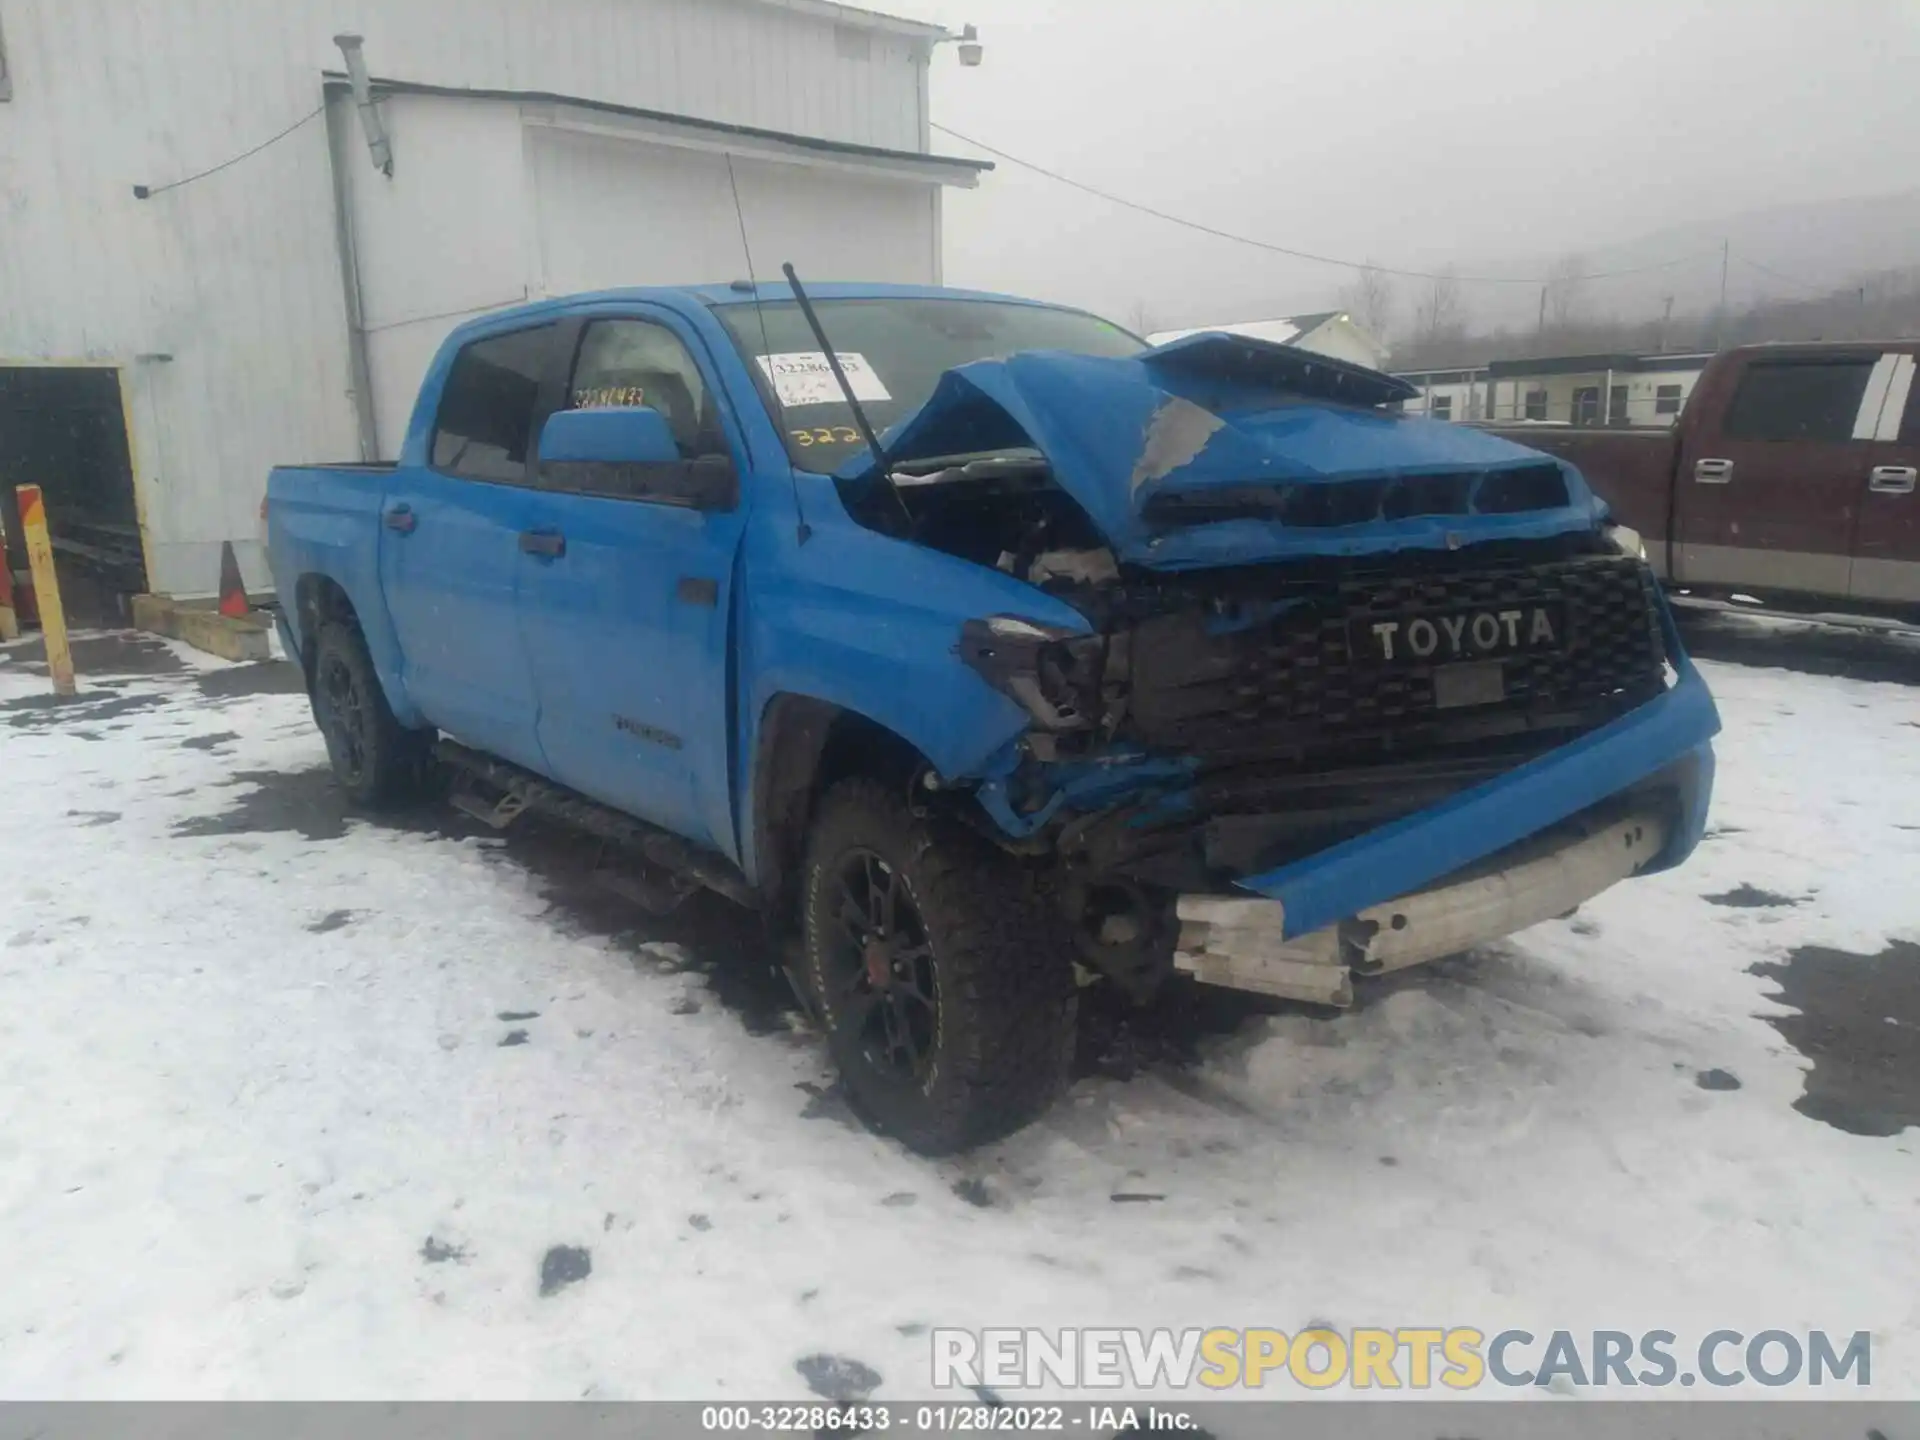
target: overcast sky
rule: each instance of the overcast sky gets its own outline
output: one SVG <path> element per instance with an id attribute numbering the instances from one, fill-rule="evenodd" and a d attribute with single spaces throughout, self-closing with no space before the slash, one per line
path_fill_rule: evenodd
<path id="1" fill-rule="evenodd" d="M 951 45 L 936 51 L 932 88 L 935 121 L 1096 186 L 1218 226 L 1310 250 L 1421 268 L 1449 263 L 1506 274 L 1570 249 L 1597 249 L 1671 227 L 1786 203 L 1920 188 L 1920 0 L 1005 0 L 876 0 L 875 8 L 982 30 L 985 65 L 961 69 Z M 1080 303 L 1127 322 L 1141 305 L 1159 326 L 1333 307 L 1346 273 L 1248 250 L 1129 213 L 1004 163 L 974 192 L 948 192 L 946 280 Z M 935 133 L 935 148 L 969 154 L 957 140 Z"/>

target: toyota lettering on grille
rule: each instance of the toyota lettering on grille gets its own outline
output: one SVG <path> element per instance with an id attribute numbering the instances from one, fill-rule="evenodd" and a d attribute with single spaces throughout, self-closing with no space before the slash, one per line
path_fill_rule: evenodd
<path id="1" fill-rule="evenodd" d="M 1528 604 L 1496 608 L 1432 612 L 1397 618 L 1355 617 L 1348 622 L 1350 652 L 1358 659 L 1391 664 L 1432 664 L 1499 657 L 1562 647 L 1566 632 L 1565 608 L 1557 604 Z"/>

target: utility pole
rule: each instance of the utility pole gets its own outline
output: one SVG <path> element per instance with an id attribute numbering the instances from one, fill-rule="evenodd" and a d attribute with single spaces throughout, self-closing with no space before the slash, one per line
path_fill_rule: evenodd
<path id="1" fill-rule="evenodd" d="M 1547 302 L 1548 288 L 1543 286 L 1540 293 L 1537 329 L 1537 338 L 1543 338 Z"/>
<path id="2" fill-rule="evenodd" d="M 1723 343 L 1727 304 L 1728 270 L 1730 251 L 1730 241 L 1723 239 L 1719 305 L 1716 316 L 1715 341 L 1715 350 L 1722 348 Z"/>
<path id="3" fill-rule="evenodd" d="M 1656 348 L 1656 353 L 1664 353 L 1671 317 L 1671 313 L 1676 298 L 1672 295 L 1663 297 L 1664 302 L 1663 315 L 1660 326 Z"/>

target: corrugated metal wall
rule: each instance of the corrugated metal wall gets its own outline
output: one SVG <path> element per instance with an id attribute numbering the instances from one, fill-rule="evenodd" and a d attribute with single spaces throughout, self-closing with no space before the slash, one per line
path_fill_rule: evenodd
<path id="1" fill-rule="evenodd" d="M 555 294 L 625 284 L 671 284 L 690 280 L 731 281 L 748 275 L 740 228 L 744 219 L 759 279 L 779 281 L 779 265 L 791 261 L 811 281 L 856 280 L 927 284 L 937 280 L 938 262 L 933 203 L 936 184 L 854 175 L 744 157 L 732 165 L 741 203 L 737 216 L 724 156 L 537 128 L 529 132 L 532 171 L 537 188 L 538 254 L 544 288 Z M 660 223 L 663 208 L 673 223 Z"/>
<path id="2" fill-rule="evenodd" d="M 742 209 L 736 216 L 725 156 L 622 135 L 571 132 L 551 121 L 553 107 L 524 107 L 515 101 L 398 94 L 383 105 L 399 164 L 390 180 L 367 163 L 348 101 L 334 102 L 355 137 L 348 175 L 379 451 L 385 459 L 398 455 L 421 377 L 446 333 L 474 314 L 531 298 L 621 286 L 732 281 L 748 273 L 739 226 L 744 218 L 764 278 L 776 278 L 780 262 L 793 261 L 808 278 L 934 283 L 939 271 L 936 180 L 740 156 L 734 165 Z"/>
<path id="3" fill-rule="evenodd" d="M 411 396 L 444 335 L 472 315 L 529 298 L 525 235 L 532 222 L 518 104 L 396 94 L 382 105 L 397 158 L 391 180 L 372 167 L 349 99 L 337 100 L 349 136 L 346 157 L 380 458 L 396 458 L 411 412 Z"/>
<path id="4" fill-rule="evenodd" d="M 133 185 L 159 186 L 229 158 L 299 120 L 320 104 L 320 71 L 341 67 L 332 34 L 359 30 L 374 74 L 456 87 L 542 90 L 909 151 L 923 146 L 923 61 L 912 38 L 845 30 L 830 21 L 746 0 L 0 0 L 14 97 L 0 104 L 0 360 L 112 359 L 124 363 L 154 589 L 187 595 L 213 589 L 220 541 L 236 540 L 250 586 L 267 583 L 256 515 L 267 468 L 276 461 L 351 458 L 356 452 L 325 128 L 318 118 L 258 155 L 191 185 L 136 201 Z"/>

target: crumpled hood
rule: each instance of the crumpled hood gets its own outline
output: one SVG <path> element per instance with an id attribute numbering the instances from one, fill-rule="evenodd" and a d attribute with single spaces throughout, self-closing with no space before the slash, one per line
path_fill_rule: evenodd
<path id="1" fill-rule="evenodd" d="M 1591 528 L 1606 513 L 1576 471 L 1543 454 L 1465 426 L 1407 417 L 1376 408 L 1418 392 L 1393 377 L 1288 347 L 1221 334 L 1205 333 L 1119 360 L 1040 350 L 959 367 L 944 374 L 928 401 L 882 439 L 894 462 L 1033 445 L 1049 460 L 1055 481 L 1077 500 L 1123 560 L 1168 569 L 1238 563 L 1293 554 L 1362 554 L 1402 548 L 1453 548 L 1480 540 L 1552 535 Z M 1399 477 L 1473 474 L 1556 466 L 1565 478 L 1566 504 L 1514 513 L 1426 515 L 1308 528 L 1269 517 L 1220 519 L 1198 524 L 1150 521 L 1144 511 L 1156 497 L 1265 486 L 1328 485 Z M 863 453 L 841 473 L 846 480 L 872 479 L 872 459 Z"/>

